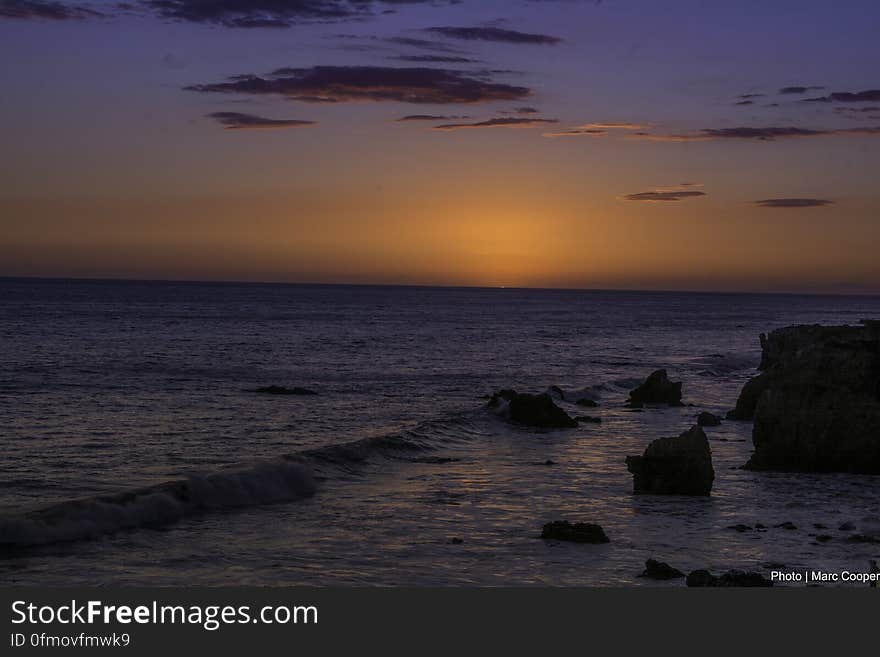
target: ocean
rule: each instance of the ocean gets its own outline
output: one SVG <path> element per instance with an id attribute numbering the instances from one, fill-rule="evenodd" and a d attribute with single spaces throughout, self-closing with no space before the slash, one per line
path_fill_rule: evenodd
<path id="1" fill-rule="evenodd" d="M 844 522 L 867 535 L 880 530 L 880 481 L 877 477 L 839 474 L 757 473 L 740 469 L 751 453 L 751 424 L 729 421 L 708 430 L 716 475 L 712 497 L 634 496 L 624 460 L 658 437 L 679 434 L 704 410 L 720 414 L 733 407 L 742 384 L 757 371 L 760 333 L 798 323 L 849 324 L 880 316 L 880 297 L 866 297 L 311 285 L 0 279 L 0 582 L 30 585 L 424 585 L 681 586 L 637 578 L 649 557 L 684 570 L 863 569 L 880 546 L 845 541 Z M 587 410 L 559 400 L 569 414 L 601 416 L 602 423 L 551 431 L 512 426 L 486 408 L 486 396 L 501 388 L 540 393 L 556 385 L 571 399 L 590 395 L 599 405 Z M 633 411 L 624 407 L 628 390 L 660 367 L 682 383 L 685 407 Z M 560 519 L 601 523 L 612 542 L 604 545 L 561 544 L 538 539 L 543 523 Z M 256 395 L 252 389 L 270 385 L 308 387 L 315 396 Z M 758 523 L 767 529 L 738 532 L 728 527 Z"/>

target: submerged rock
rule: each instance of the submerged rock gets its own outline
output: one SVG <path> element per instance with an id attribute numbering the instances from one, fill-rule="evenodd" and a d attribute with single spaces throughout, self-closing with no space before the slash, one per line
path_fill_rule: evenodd
<path id="1" fill-rule="evenodd" d="M 648 446 L 642 456 L 627 456 L 626 461 L 627 468 L 634 476 L 634 493 L 693 495 L 710 495 L 714 476 L 709 442 L 701 427 L 695 426 L 676 437 L 662 438 L 654 441 Z"/>
<path id="2" fill-rule="evenodd" d="M 628 405 L 632 408 L 639 408 L 646 404 L 666 404 L 670 406 L 684 406 L 681 400 L 682 392 L 682 383 L 669 381 L 666 369 L 661 369 L 650 374 L 644 383 L 630 391 Z"/>
<path id="3" fill-rule="evenodd" d="M 506 402 L 506 414 L 511 421 L 528 426 L 544 428 L 576 428 L 579 424 L 563 410 L 557 406 L 549 395 L 545 394 L 534 395 L 530 394 L 519 394 L 512 390 L 502 390 L 495 394 L 489 401 L 489 406 L 493 408 L 501 407 L 503 402 Z"/>
<path id="4" fill-rule="evenodd" d="M 722 419 L 720 417 L 709 412 L 701 412 L 697 417 L 697 424 L 702 427 L 714 427 L 718 426 L 722 423 Z"/>
<path id="5" fill-rule="evenodd" d="M 271 385 L 250 390 L 249 392 L 274 395 L 301 395 L 305 396 L 310 395 L 317 395 L 318 393 L 307 388 L 299 387 L 288 388 L 283 386 Z"/>
<path id="6" fill-rule="evenodd" d="M 551 385 L 548 389 L 546 393 L 555 399 L 559 399 L 561 401 L 565 401 L 565 394 L 563 390 L 559 386 L 555 385 Z"/>
<path id="7" fill-rule="evenodd" d="M 575 404 L 583 407 L 594 408 L 598 406 L 598 404 L 595 400 L 588 398 L 581 398 L 576 401 Z"/>
<path id="8" fill-rule="evenodd" d="M 761 373 L 746 384 L 733 411 L 728 416 L 734 419 L 754 419 L 752 438 L 755 450 L 745 467 L 754 470 L 880 474 L 880 322 L 865 322 L 864 326 L 795 326 L 777 330 L 761 337 L 762 352 Z"/>
<path id="9" fill-rule="evenodd" d="M 687 576 L 686 583 L 688 587 L 773 587 L 773 582 L 759 573 L 749 572 L 738 570 L 731 570 L 719 576 L 715 576 L 707 570 L 702 569 L 693 571 Z"/>
<path id="10" fill-rule="evenodd" d="M 880 537 L 863 534 L 854 534 L 846 538 L 846 542 L 850 543 L 871 544 L 880 544 Z"/>
<path id="11" fill-rule="evenodd" d="M 648 559 L 645 563 L 645 569 L 640 576 L 641 577 L 659 580 L 666 580 L 686 577 L 684 573 L 670 566 L 669 564 L 652 559 Z"/>
<path id="12" fill-rule="evenodd" d="M 542 530 L 541 539 L 547 539 L 565 541 L 580 543 L 608 543 L 610 540 L 600 525 L 591 523 L 571 523 L 567 521 L 554 521 L 544 525 Z"/>

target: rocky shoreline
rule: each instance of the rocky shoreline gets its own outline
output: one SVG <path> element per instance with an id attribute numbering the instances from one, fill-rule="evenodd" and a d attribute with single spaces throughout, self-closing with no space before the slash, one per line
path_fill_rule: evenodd
<path id="1" fill-rule="evenodd" d="M 727 420 L 752 421 L 754 452 L 743 468 L 758 471 L 837 472 L 880 475 L 880 321 L 863 321 L 860 326 L 790 326 L 760 336 L 762 351 L 760 373 L 745 384 Z M 678 436 L 653 440 L 641 455 L 626 457 L 626 467 L 633 476 L 633 494 L 710 496 L 715 476 L 710 445 L 703 427 L 717 427 L 723 422 L 719 416 L 703 411 L 696 414 L 696 424 Z M 498 391 L 488 405 L 512 423 L 548 429 L 575 428 L 582 422 L 599 423 L 602 418 L 587 416 L 571 417 L 553 401 L 566 401 L 566 392 L 554 385 L 545 394 L 523 395 L 510 390 Z M 642 384 L 631 390 L 624 406 L 641 411 L 648 405 L 682 407 L 682 383 L 671 381 L 665 369 L 652 372 Z M 687 587 L 772 586 L 772 582 L 759 573 L 731 570 L 718 575 L 698 569 L 686 576 Z M 579 543 L 605 543 L 610 541 L 598 524 L 555 521 L 545 525 L 540 538 Z M 662 562 L 650 558 L 641 577 L 663 580 L 686 578 L 684 573 Z M 729 527 L 739 532 L 767 531 L 760 522 L 753 527 L 742 524 Z M 818 543 L 836 539 L 827 533 L 810 534 Z M 853 535 L 842 540 L 873 542 L 874 537 Z M 797 530 L 793 523 L 781 523 L 774 528 Z M 591 399 L 573 402 L 578 405 L 599 406 Z"/>

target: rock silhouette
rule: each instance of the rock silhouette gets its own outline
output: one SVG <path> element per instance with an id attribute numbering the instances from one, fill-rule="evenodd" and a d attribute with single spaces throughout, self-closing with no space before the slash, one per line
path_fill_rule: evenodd
<path id="1" fill-rule="evenodd" d="M 505 401 L 507 405 L 506 413 L 510 420 L 523 425 L 542 428 L 574 428 L 578 426 L 578 422 L 556 405 L 548 394 L 519 394 L 512 390 L 506 389 L 496 393 L 489 401 L 489 408 L 500 408 Z"/>
<path id="2" fill-rule="evenodd" d="M 580 543 L 608 543 L 610 540 L 600 525 L 591 523 L 571 523 L 567 521 L 554 521 L 544 525 L 541 536 L 542 539 L 566 541 Z"/>
<path id="3" fill-rule="evenodd" d="M 754 453 L 745 467 L 754 470 L 880 474 L 880 322 L 865 321 L 862 326 L 796 326 L 780 329 L 761 336 L 762 356 L 760 368 L 763 372 L 747 383 L 729 417 L 754 420 L 753 435 Z"/>
<path id="4" fill-rule="evenodd" d="M 666 369 L 661 369 L 650 374 L 642 384 L 630 391 L 628 403 L 629 408 L 640 408 L 646 404 L 665 404 L 671 406 L 682 406 L 682 382 L 670 382 Z"/>
<path id="5" fill-rule="evenodd" d="M 627 469 L 634 475 L 634 494 L 669 494 L 705 496 L 710 494 L 714 477 L 709 442 L 701 427 L 695 426 L 676 437 L 661 438 L 654 441 L 647 447 L 642 456 L 630 456 L 626 458 Z"/>
<path id="6" fill-rule="evenodd" d="M 773 582 L 759 573 L 740 571 L 742 570 L 731 570 L 719 576 L 714 575 L 708 571 L 703 569 L 693 571 L 687 576 L 686 583 L 688 587 L 773 587 Z"/>
<path id="7" fill-rule="evenodd" d="M 640 576 L 641 577 L 659 580 L 666 580 L 686 577 L 684 573 L 670 566 L 669 564 L 652 559 L 648 559 L 645 563 L 645 569 Z"/>
<path id="8" fill-rule="evenodd" d="M 701 412 L 697 417 L 697 424 L 702 427 L 712 427 L 719 426 L 722 422 L 721 418 L 718 416 L 708 412 Z"/>

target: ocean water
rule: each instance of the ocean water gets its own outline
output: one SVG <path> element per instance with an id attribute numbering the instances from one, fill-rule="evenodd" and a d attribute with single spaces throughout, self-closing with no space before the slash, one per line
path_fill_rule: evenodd
<path id="1" fill-rule="evenodd" d="M 868 559 L 880 557 L 880 546 L 846 541 L 851 534 L 880 532 L 880 477 L 757 473 L 739 470 L 751 452 L 751 424 L 732 421 L 708 430 L 717 478 L 710 499 L 634 495 L 624 460 L 658 437 L 677 434 L 691 426 L 698 411 L 726 412 L 759 361 L 759 333 L 796 323 L 845 324 L 880 315 L 880 298 L 494 289 L 72 281 L 0 279 L 0 582 L 20 584 L 497 585 L 670 585 L 636 578 L 649 556 L 690 569 L 865 569 Z M 538 393 L 552 385 L 599 400 L 598 408 L 584 409 L 559 401 L 569 413 L 601 416 L 602 422 L 568 430 L 544 431 L 511 426 L 485 408 L 485 396 L 502 387 Z M 624 409 L 628 390 L 660 366 L 683 382 L 685 408 Z M 605 545 L 570 545 L 538 540 L 542 524 L 558 519 L 601 523 L 612 541 Z M 270 384 L 311 388 L 315 396 L 267 396 L 247 390 Z M 728 526 L 765 524 L 768 530 L 738 533 Z M 774 527 L 787 520 L 798 526 L 793 530 Z"/>

